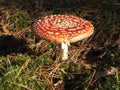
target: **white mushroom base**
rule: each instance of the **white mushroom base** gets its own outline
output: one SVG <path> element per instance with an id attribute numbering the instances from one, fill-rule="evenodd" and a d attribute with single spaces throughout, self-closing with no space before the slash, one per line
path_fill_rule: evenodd
<path id="1" fill-rule="evenodd" d="M 68 46 L 70 46 L 70 44 L 68 40 L 66 42 L 62 42 L 61 47 L 63 51 L 62 58 L 62 60 L 64 60 L 68 59 Z"/>

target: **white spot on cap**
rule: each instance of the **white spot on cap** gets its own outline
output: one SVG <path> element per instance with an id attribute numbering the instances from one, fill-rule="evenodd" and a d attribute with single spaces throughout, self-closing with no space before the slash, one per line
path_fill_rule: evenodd
<path id="1" fill-rule="evenodd" d="M 77 29 L 75 28 L 69 28 L 69 31 L 73 31 Z"/>
<path id="2" fill-rule="evenodd" d="M 48 31 L 47 30 L 48 34 L 53 34 L 53 32 Z"/>
<path id="3" fill-rule="evenodd" d="M 59 35 L 61 33 L 57 32 L 56 31 L 55 35 Z"/>
<path id="4" fill-rule="evenodd" d="M 68 33 L 70 34 L 73 33 L 69 31 Z"/>
<path id="5" fill-rule="evenodd" d="M 78 32 L 79 33 L 81 33 L 80 29 Z"/>
<path id="6" fill-rule="evenodd" d="M 86 32 L 86 30 L 83 30 L 83 32 Z"/>
<path id="7" fill-rule="evenodd" d="M 90 26 L 86 25 L 84 26 L 87 28 Z"/>
<path id="8" fill-rule="evenodd" d="M 46 36 L 49 36 L 47 33 Z"/>
<path id="9" fill-rule="evenodd" d="M 52 37 L 51 35 L 52 39 L 56 38 L 52 35 Z"/>
<path id="10" fill-rule="evenodd" d="M 85 32 L 87 30 L 83 30 L 82 29 L 81 34 Z"/>

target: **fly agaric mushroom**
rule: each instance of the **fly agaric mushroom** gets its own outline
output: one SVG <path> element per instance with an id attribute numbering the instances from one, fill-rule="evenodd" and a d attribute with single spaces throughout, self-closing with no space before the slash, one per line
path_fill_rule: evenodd
<path id="1" fill-rule="evenodd" d="M 50 15 L 52 16 L 47 16 L 38 20 L 37 22 L 33 24 L 33 32 L 38 36 L 42 38 L 50 41 L 54 41 L 60 43 L 63 50 L 62 60 L 64 60 L 68 59 L 68 46 L 70 46 L 70 43 L 76 42 L 83 39 L 90 37 L 93 33 L 94 32 L 94 28 L 92 24 L 88 21 L 78 17 L 70 15 Z"/>

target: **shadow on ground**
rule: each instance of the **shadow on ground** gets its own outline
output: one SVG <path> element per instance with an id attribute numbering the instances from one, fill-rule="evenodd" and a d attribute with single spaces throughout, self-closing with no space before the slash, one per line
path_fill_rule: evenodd
<path id="1" fill-rule="evenodd" d="M 0 54 L 1 56 L 11 54 L 24 53 L 29 53 L 30 55 L 30 51 L 32 54 L 32 50 L 27 46 L 27 43 L 25 39 L 20 39 L 22 38 L 18 39 L 11 35 L 2 35 L 4 36 L 0 36 Z"/>

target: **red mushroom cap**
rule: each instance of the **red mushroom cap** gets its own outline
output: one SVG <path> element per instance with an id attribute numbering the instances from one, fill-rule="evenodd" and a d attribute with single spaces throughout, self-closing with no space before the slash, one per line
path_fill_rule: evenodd
<path id="1" fill-rule="evenodd" d="M 33 27 L 33 31 L 34 33 L 42 38 L 52 41 L 55 41 L 59 43 L 66 42 L 67 39 L 70 43 L 75 42 L 76 42 L 83 39 L 88 37 L 92 35 L 94 31 L 94 28 L 92 24 L 88 21 L 78 17 L 69 15 L 50 15 L 52 16 L 47 16 L 39 20 L 35 23 L 34 23 Z"/>

